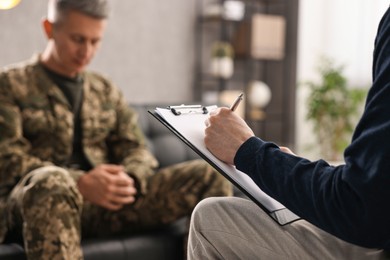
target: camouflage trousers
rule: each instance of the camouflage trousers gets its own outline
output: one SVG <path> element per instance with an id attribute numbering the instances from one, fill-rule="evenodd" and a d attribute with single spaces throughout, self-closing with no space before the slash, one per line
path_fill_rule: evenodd
<path id="1" fill-rule="evenodd" d="M 111 236 L 117 234 L 127 234 L 155 228 L 162 225 L 168 224 L 184 216 L 189 216 L 197 203 L 207 197 L 232 195 L 232 188 L 230 183 L 205 162 L 201 160 L 194 160 L 165 168 L 160 170 L 149 179 L 147 194 L 139 196 L 134 204 L 128 205 L 117 211 L 110 211 L 84 201 L 75 183 L 66 170 L 55 166 L 42 167 L 31 172 L 19 182 L 12 192 L 7 204 L 8 214 L 7 220 L 10 228 L 23 236 L 25 249 L 28 259 L 72 259 L 83 259 L 80 243 L 82 238 Z"/>

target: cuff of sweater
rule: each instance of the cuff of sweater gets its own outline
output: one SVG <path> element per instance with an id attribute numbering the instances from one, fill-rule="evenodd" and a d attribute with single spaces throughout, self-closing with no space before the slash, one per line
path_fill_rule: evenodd
<path id="1" fill-rule="evenodd" d="M 253 170 L 254 165 L 256 162 L 255 158 L 264 142 L 260 138 L 256 137 L 251 137 L 241 145 L 236 154 L 234 159 L 234 163 L 236 166 L 236 168 L 243 172 L 251 172 L 251 170 Z"/>
<path id="2" fill-rule="evenodd" d="M 250 138 L 245 142 L 241 146 L 238 150 L 236 154 L 234 159 L 234 163 L 237 169 L 249 175 L 253 174 L 256 168 L 261 166 L 264 160 L 265 152 L 268 148 L 279 148 L 277 145 L 271 142 L 267 142 L 255 136 Z"/>

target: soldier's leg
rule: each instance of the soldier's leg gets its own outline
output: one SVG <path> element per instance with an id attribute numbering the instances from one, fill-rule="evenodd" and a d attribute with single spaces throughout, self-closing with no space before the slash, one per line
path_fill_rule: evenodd
<path id="1" fill-rule="evenodd" d="M 129 205 L 118 211 L 107 211 L 101 208 L 91 205 L 85 205 L 90 208 L 83 211 L 83 233 L 87 236 L 104 236 L 109 234 L 130 233 L 151 228 L 170 223 L 184 216 L 190 216 L 191 212 L 198 202 L 207 197 L 218 196 L 228 196 L 232 195 L 232 185 L 226 179 L 203 160 L 195 160 L 164 168 L 151 177 L 148 183 L 148 189 L 147 194 L 140 196 L 137 200 L 135 204 Z"/>
<path id="2" fill-rule="evenodd" d="M 148 187 L 150 195 L 145 199 L 145 203 L 151 206 L 154 216 L 163 223 L 169 223 L 182 216 L 189 215 L 200 200 L 208 197 L 223 196 L 231 196 L 233 192 L 231 183 L 206 162 L 203 160 L 195 160 L 165 168 L 158 172 L 152 177 Z"/>
<path id="3" fill-rule="evenodd" d="M 26 252 L 28 259 L 82 259 L 82 252 L 80 246 L 80 220 L 82 204 L 82 196 L 78 191 L 76 183 L 70 176 L 67 171 L 61 168 L 53 166 L 48 166 L 34 170 L 24 177 L 13 190 L 10 196 L 8 203 L 9 212 L 8 217 L 8 221 L 12 229 L 23 233 L 24 243 Z"/>

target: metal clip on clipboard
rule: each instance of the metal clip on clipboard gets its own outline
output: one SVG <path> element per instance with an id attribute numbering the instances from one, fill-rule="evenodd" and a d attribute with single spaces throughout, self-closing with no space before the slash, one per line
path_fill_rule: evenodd
<path id="1" fill-rule="evenodd" d="M 168 109 L 170 109 L 174 115 L 178 115 L 191 114 L 207 114 L 208 112 L 207 108 L 205 106 L 197 105 L 187 105 L 181 104 L 183 105 L 175 106 L 168 106 Z"/>

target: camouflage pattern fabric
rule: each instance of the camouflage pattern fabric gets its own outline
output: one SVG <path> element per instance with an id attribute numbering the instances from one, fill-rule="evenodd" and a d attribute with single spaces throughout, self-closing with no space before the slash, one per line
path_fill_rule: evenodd
<path id="1" fill-rule="evenodd" d="M 145 228 L 171 222 L 181 216 L 189 214 L 196 203 L 204 197 L 230 195 L 232 187 L 203 161 L 191 162 L 166 168 L 155 174 L 158 164 L 155 158 L 146 148 L 144 137 L 137 124 L 137 115 L 127 104 L 119 90 L 106 79 L 97 74 L 87 72 L 83 73 L 84 83 L 84 97 L 81 114 L 83 133 L 84 152 L 93 167 L 105 163 L 121 164 L 139 185 L 138 189 L 139 196 L 136 203 L 116 212 L 111 212 L 83 202 L 76 187 L 77 180 L 85 172 L 75 169 L 69 169 L 64 166 L 71 153 L 73 133 L 73 115 L 69 104 L 61 91 L 47 76 L 36 55 L 31 61 L 12 66 L 0 73 L 0 243 L 9 227 L 22 229 L 22 221 L 25 221 L 23 232 L 28 253 L 33 259 L 44 251 L 49 255 L 43 259 L 81 259 L 79 244 L 81 226 L 86 235 L 95 236 L 132 231 L 139 227 Z M 66 252 L 74 254 L 63 258 L 59 257 Z M 80 215 L 82 211 L 82 223 L 80 228 Z"/>
<path id="2" fill-rule="evenodd" d="M 74 180 L 67 171 L 59 167 L 53 166 L 47 166 L 36 169 L 25 176 L 12 191 L 8 201 L 7 221 L 13 232 L 17 232 L 23 235 L 25 248 L 28 259 L 82 259 L 82 253 L 80 248 L 81 230 L 80 216 L 82 211 L 83 201 L 82 197 L 78 190 Z"/>
<path id="3" fill-rule="evenodd" d="M 83 236 L 88 237 L 102 237 L 112 234 L 127 234 L 161 226 L 161 225 L 168 224 L 184 216 L 189 216 L 197 203 L 204 198 L 214 196 L 223 196 L 232 195 L 232 188 L 230 183 L 222 175 L 217 173 L 209 164 L 202 160 L 195 160 L 170 166 L 160 170 L 149 178 L 147 186 L 148 192 L 138 197 L 136 203 L 129 205 L 118 211 L 108 211 L 90 204 L 85 203 L 84 208 L 89 210 L 83 211 L 82 225 L 83 229 Z M 102 227 L 102 223 L 107 223 L 103 226 Z"/>

